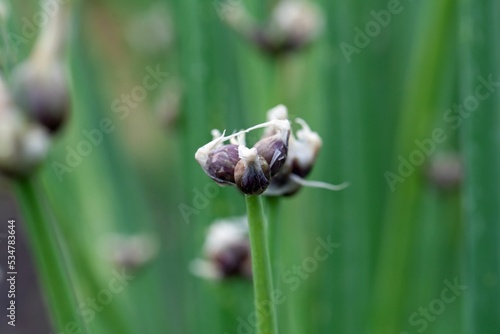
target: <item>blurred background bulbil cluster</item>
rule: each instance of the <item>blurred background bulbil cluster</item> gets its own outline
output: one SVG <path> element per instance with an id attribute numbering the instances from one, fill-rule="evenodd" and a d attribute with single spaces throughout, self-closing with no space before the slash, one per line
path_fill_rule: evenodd
<path id="1" fill-rule="evenodd" d="M 16 91 L 16 66 L 31 58 L 43 34 L 63 10 L 67 19 L 56 29 L 63 37 L 59 60 L 70 102 L 63 124 L 51 136 L 50 150 L 37 172 L 47 193 L 45 205 L 52 206 L 60 219 L 59 236 L 68 246 L 62 250 L 74 264 L 71 274 L 81 313 L 93 333 L 255 333 L 252 287 L 247 245 L 237 246 L 237 260 L 212 254 L 206 235 L 214 221 L 246 215 L 244 198 L 234 187 L 216 187 L 193 158 L 197 149 L 211 140 L 212 128 L 230 133 L 265 121 L 267 111 L 279 104 L 287 105 L 290 119 L 303 118 L 324 142 L 309 179 L 338 184 L 347 181 L 351 186 L 339 192 L 304 187 L 294 195 L 279 199 L 280 215 L 272 237 L 274 286 L 279 290 L 278 321 L 281 333 L 377 334 L 442 333 L 484 334 L 500 332 L 500 116 L 500 2 L 496 0 L 354 0 L 350 1 L 144 0 L 0 0 L 0 74 L 9 90 Z M 0 333 L 54 333 L 27 238 L 11 177 L 0 177 L 0 303 L 6 305 L 5 287 L 7 219 L 18 219 L 18 321 L 15 329 L 1 319 Z M 129 275 L 119 292 L 102 293 L 124 271 Z M 42 83 L 45 95 L 60 97 L 59 81 Z M 219 273 L 203 271 L 211 262 L 223 267 Z M 257 130 L 246 137 L 253 144 L 261 134 Z M 318 246 L 326 251 L 318 259 Z"/>

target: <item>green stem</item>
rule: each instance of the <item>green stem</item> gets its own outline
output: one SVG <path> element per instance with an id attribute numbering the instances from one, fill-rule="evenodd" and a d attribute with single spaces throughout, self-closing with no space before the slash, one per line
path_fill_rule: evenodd
<path id="1" fill-rule="evenodd" d="M 254 296 L 257 319 L 257 334 L 274 334 L 278 333 L 276 319 L 275 307 L 273 303 L 272 294 L 273 287 L 269 253 L 266 237 L 265 224 L 266 224 L 263 210 L 261 197 L 257 196 L 246 196 L 246 202 L 248 214 L 252 260 L 252 264 L 254 288 Z"/>
<path id="2" fill-rule="evenodd" d="M 76 326 L 81 329 L 81 333 L 87 333 L 87 329 L 77 312 L 78 306 L 78 302 L 74 290 L 72 289 L 70 277 L 65 266 L 63 253 L 59 242 L 58 233 L 49 214 L 45 211 L 41 201 L 42 199 L 37 190 L 36 180 L 32 178 L 27 178 L 17 181 L 17 193 L 20 204 L 25 217 L 24 224 L 26 232 L 29 237 L 32 251 L 37 267 L 52 313 L 54 324 L 57 329 L 64 331 L 68 328 L 73 328 Z"/>

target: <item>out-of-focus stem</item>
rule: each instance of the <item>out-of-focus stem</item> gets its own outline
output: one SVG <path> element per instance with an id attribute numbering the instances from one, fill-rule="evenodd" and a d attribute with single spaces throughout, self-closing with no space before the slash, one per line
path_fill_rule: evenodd
<path id="1" fill-rule="evenodd" d="M 25 229 L 29 237 L 32 253 L 36 262 L 37 269 L 52 313 L 54 324 L 59 330 L 64 331 L 67 326 L 73 328 L 76 326 L 81 329 L 81 333 L 87 333 L 87 329 L 78 312 L 78 302 L 74 291 L 71 284 L 71 280 L 64 261 L 64 258 L 58 236 L 58 232 L 53 223 L 50 216 L 44 209 L 42 205 L 42 200 L 37 189 L 36 181 L 33 177 L 17 181 L 17 194 L 24 216 Z"/>

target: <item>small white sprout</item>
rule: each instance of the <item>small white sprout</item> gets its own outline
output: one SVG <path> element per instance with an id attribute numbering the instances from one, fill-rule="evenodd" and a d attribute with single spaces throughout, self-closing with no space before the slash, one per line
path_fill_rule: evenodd
<path id="1" fill-rule="evenodd" d="M 246 133 L 242 130 L 240 130 L 238 136 L 230 138 L 230 140 L 229 138 L 230 144 L 239 146 L 240 145 L 246 146 Z"/>
<path id="2" fill-rule="evenodd" d="M 268 121 L 277 120 L 287 120 L 288 118 L 288 112 L 287 107 L 281 104 L 271 109 L 267 112 L 267 117 Z"/>
<path id="3" fill-rule="evenodd" d="M 322 141 L 320 137 L 317 133 L 312 131 L 308 125 L 303 119 L 298 118 L 294 121 L 302 126 L 302 128 L 296 132 L 296 137 L 291 135 L 289 146 L 289 159 L 290 163 L 296 162 L 303 171 L 298 175 L 307 174 L 314 164 L 316 160 L 322 145 Z"/>
<path id="4" fill-rule="evenodd" d="M 243 160 L 248 163 L 252 163 L 256 161 L 258 156 L 258 153 L 256 149 L 254 148 L 252 148 L 250 149 L 242 145 L 241 144 L 238 148 L 238 150 L 239 158 Z"/>

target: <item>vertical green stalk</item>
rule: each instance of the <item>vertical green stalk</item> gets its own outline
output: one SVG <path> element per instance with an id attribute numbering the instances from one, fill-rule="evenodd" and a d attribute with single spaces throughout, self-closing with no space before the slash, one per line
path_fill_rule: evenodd
<path id="1" fill-rule="evenodd" d="M 470 105 L 470 101 L 479 101 L 468 117 L 463 119 L 463 126 L 460 130 L 466 170 L 464 184 L 463 202 L 465 226 L 465 286 L 465 333 L 496 333 L 500 327 L 500 256 L 500 212 L 498 208 L 500 196 L 500 181 L 498 174 L 500 167 L 500 94 L 498 84 L 500 80 L 500 47 L 498 43 L 500 24 L 496 16 L 500 8 L 500 3 L 496 0 L 475 1 L 461 0 L 460 48 L 461 62 L 461 100 Z M 489 94 L 480 96 L 481 90 L 485 91 L 489 88 Z M 485 85 L 490 80 L 493 84 Z"/>
<path id="2" fill-rule="evenodd" d="M 59 223 L 59 229 L 64 238 L 68 253 L 71 254 L 72 262 L 69 270 L 74 273 L 74 284 L 77 295 L 95 295 L 103 288 L 103 284 L 99 279 L 98 274 L 95 269 L 95 264 L 92 257 L 86 253 L 84 243 L 82 243 L 82 231 L 75 229 L 74 221 L 67 218 L 60 208 L 55 206 L 56 200 L 53 193 L 45 186 L 47 201 L 51 207 L 55 218 Z M 111 303 L 103 310 L 99 320 L 103 322 L 104 326 L 108 332 L 113 331 L 125 334 L 129 334 L 134 333 L 131 318 L 126 316 L 129 309 L 124 303 Z M 96 319 L 88 325 L 89 331 L 96 334 Z M 61 187 L 61 191 L 69 191 Z"/>
<path id="3" fill-rule="evenodd" d="M 71 279 L 65 264 L 62 248 L 58 236 L 58 232 L 49 214 L 42 205 L 43 198 L 37 189 L 36 179 L 32 178 L 28 178 L 17 181 L 17 193 L 20 204 L 25 217 L 25 230 L 29 237 L 32 250 L 42 282 L 52 313 L 54 324 L 59 330 L 66 330 L 66 328 L 77 326 L 81 329 L 81 333 L 87 333 L 87 330 L 77 311 L 78 309 L 78 302 L 74 291 L 71 285 Z"/>
<path id="4" fill-rule="evenodd" d="M 415 230 L 419 223 L 416 217 L 418 213 L 418 205 L 423 193 L 424 187 L 421 171 L 417 169 L 410 175 L 388 195 L 386 219 L 383 228 L 378 256 L 372 301 L 371 333 L 381 334 L 398 332 L 401 325 L 406 324 L 405 306 L 411 289 L 409 284 L 410 270 L 409 261 L 411 250 L 415 242 Z M 423 29 L 418 32 L 412 67 L 408 73 L 408 84 L 403 101 L 402 113 L 395 142 L 394 161 L 399 156 L 408 157 L 415 149 L 415 140 L 429 137 L 436 117 L 435 111 L 440 87 L 440 80 L 450 43 L 454 35 L 454 11 L 456 2 L 452 0 L 440 0 L 427 3 L 420 20 Z M 397 170 L 396 163 L 392 170 Z"/>
<path id="5" fill-rule="evenodd" d="M 272 297 L 273 286 L 269 253 L 266 235 L 266 223 L 264 215 L 261 197 L 257 196 L 245 196 L 247 208 L 250 236 L 254 290 L 254 298 L 257 317 L 257 334 L 274 334 L 278 333 L 276 321 L 276 315 Z"/>

